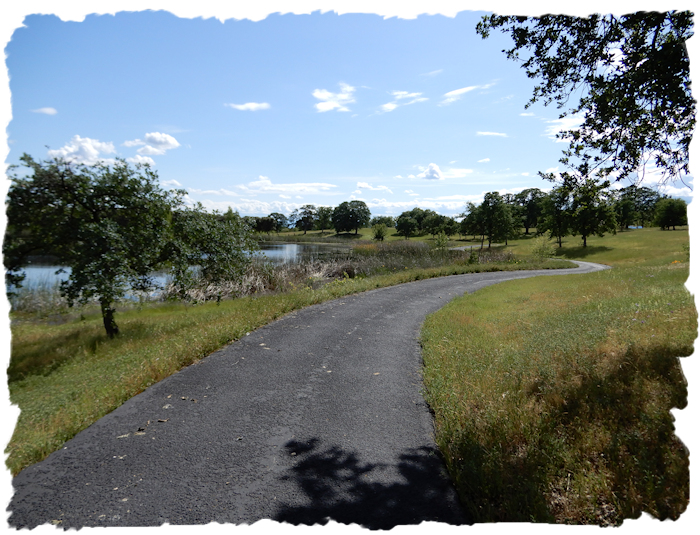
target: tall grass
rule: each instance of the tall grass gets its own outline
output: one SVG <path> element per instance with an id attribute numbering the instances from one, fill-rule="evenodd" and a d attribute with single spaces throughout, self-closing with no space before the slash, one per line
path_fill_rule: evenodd
<path id="1" fill-rule="evenodd" d="M 686 407 L 687 388 L 678 357 L 691 355 L 697 332 L 697 315 L 692 298 L 683 286 L 689 271 L 682 248 L 688 233 L 672 235 L 653 229 L 599 239 L 594 249 L 585 250 L 584 259 L 613 264 L 615 269 L 582 276 L 568 276 L 503 283 L 456 300 L 427 319 L 422 334 L 424 348 L 426 399 L 435 413 L 437 439 L 461 499 L 475 522 L 524 521 L 616 525 L 645 511 L 659 518 L 676 519 L 686 509 L 689 497 L 688 451 L 675 435 L 670 409 Z M 562 251 L 569 258 L 576 258 L 578 247 L 567 247 Z"/>

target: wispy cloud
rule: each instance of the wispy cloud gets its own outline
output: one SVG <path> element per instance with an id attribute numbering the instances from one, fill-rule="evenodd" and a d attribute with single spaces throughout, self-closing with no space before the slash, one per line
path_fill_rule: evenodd
<path id="1" fill-rule="evenodd" d="M 479 136 L 489 136 L 504 137 L 508 137 L 506 133 L 488 132 L 484 132 L 480 131 L 476 133 Z"/>
<path id="2" fill-rule="evenodd" d="M 360 190 L 382 191 L 386 191 L 393 194 L 392 190 L 389 187 L 385 186 L 373 186 L 366 182 L 358 182 L 356 187 Z"/>
<path id="3" fill-rule="evenodd" d="M 91 165 L 101 161 L 107 164 L 114 163 L 114 160 L 101 157 L 100 154 L 111 154 L 116 152 L 112 142 L 101 142 L 97 140 L 89 138 L 84 138 L 76 134 L 70 142 L 59 149 L 49 150 L 47 155 L 52 158 L 61 158 L 75 163 L 82 164 Z"/>
<path id="4" fill-rule="evenodd" d="M 574 130 L 578 129 L 585 119 L 581 114 L 552 120 L 545 121 L 548 125 L 545 131 L 545 135 L 556 142 L 569 142 L 565 139 L 559 139 L 556 137 L 561 131 Z"/>
<path id="5" fill-rule="evenodd" d="M 430 71 L 431 72 L 421 74 L 421 76 L 428 76 L 432 77 L 437 75 L 444 71 L 442 70 L 444 69 L 436 69 L 438 70 Z"/>
<path id="6" fill-rule="evenodd" d="M 250 102 L 243 104 L 238 104 L 226 103 L 223 105 L 237 110 L 246 111 L 256 111 L 268 109 L 271 107 L 269 103 L 265 102 L 261 103 Z"/>
<path id="7" fill-rule="evenodd" d="M 260 176 L 258 180 L 250 182 L 246 185 L 235 186 L 239 189 L 248 194 L 274 193 L 279 194 L 316 194 L 322 192 L 327 192 L 338 186 L 328 183 L 302 183 L 274 184 L 268 177 Z"/>
<path id="8" fill-rule="evenodd" d="M 51 107 L 45 107 L 37 109 L 31 110 L 30 109 L 31 112 L 49 115 L 55 115 L 58 113 L 56 109 Z"/>
<path id="9" fill-rule="evenodd" d="M 429 100 L 428 98 L 419 96 L 423 93 L 410 93 L 406 91 L 392 91 L 391 94 L 395 99 L 391 102 L 387 103 L 380 106 L 380 113 L 389 112 L 400 106 L 408 105 Z M 400 102 L 403 100 L 409 100 L 406 102 Z"/>
<path id="10" fill-rule="evenodd" d="M 490 162 L 490 158 L 483 158 L 485 159 L 478 160 L 477 164 L 478 163 L 485 163 Z"/>
<path id="11" fill-rule="evenodd" d="M 491 83 L 492 84 L 469 86 L 451 91 L 444 94 L 445 99 L 438 104 L 442 106 L 448 105 L 462 98 L 463 95 L 474 90 L 479 89 L 486 89 L 491 87 L 495 84 Z"/>
<path id="12" fill-rule="evenodd" d="M 324 112 L 334 110 L 348 112 L 351 110 L 346 106 L 356 101 L 353 96 L 355 88 L 345 83 L 340 83 L 341 93 L 333 93 L 324 89 L 315 89 L 312 94 L 317 99 L 322 101 L 314 105 L 319 112 Z"/>
<path id="13" fill-rule="evenodd" d="M 527 117 L 531 116 L 535 116 L 535 114 L 531 112 L 524 112 L 519 114 L 521 115 L 519 116 Z"/>
<path id="14" fill-rule="evenodd" d="M 136 151 L 141 155 L 163 155 L 167 151 L 179 147 L 180 143 L 173 137 L 168 134 L 157 132 L 152 132 L 145 135 L 143 140 L 139 139 L 126 141 L 122 145 L 127 147 L 140 146 L 142 147 Z"/>

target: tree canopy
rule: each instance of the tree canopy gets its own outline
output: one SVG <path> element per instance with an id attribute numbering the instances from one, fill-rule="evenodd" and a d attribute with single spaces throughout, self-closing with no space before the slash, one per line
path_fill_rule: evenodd
<path id="1" fill-rule="evenodd" d="M 371 213 L 365 202 L 357 200 L 347 201 L 342 203 L 333 210 L 332 217 L 333 225 L 337 233 L 346 232 L 354 230 L 357 235 L 359 228 L 366 226 L 369 222 L 371 217 Z"/>
<path id="2" fill-rule="evenodd" d="M 55 257 L 59 264 L 71 268 L 69 279 L 61 283 L 61 291 L 70 304 L 99 301 L 106 334 L 113 338 L 119 331 L 114 316 L 114 305 L 128 290 L 149 291 L 156 288 L 153 272 L 164 266 L 172 267 L 176 285 L 189 281 L 192 265 L 199 265 L 204 279 L 212 282 L 239 271 L 248 258 L 245 252 L 257 246 L 249 237 L 249 231 L 237 214 L 207 214 L 201 207 L 187 208 L 183 201 L 185 191 L 164 191 L 159 185 L 157 174 L 147 166 L 132 166 L 119 159 L 114 165 L 74 165 L 62 160 L 38 162 L 25 154 L 20 159 L 31 172 L 26 176 L 12 175 L 7 200 L 7 228 L 3 248 L 7 284 L 19 287 L 24 279 L 23 269 L 32 255 L 49 255 Z"/>
<path id="3" fill-rule="evenodd" d="M 695 123 L 695 102 L 691 95 L 688 53 L 685 42 L 692 36 L 692 12 L 642 12 L 619 16 L 595 14 L 585 18 L 562 15 L 535 17 L 486 15 L 477 26 L 477 33 L 486 39 L 494 28 L 512 36 L 514 47 L 504 51 L 509 59 L 519 61 L 529 77 L 538 80 L 527 107 L 542 99 L 546 105 L 556 102 L 560 109 L 566 108 L 559 117 L 581 117 L 581 126 L 560 132 L 559 137 L 570 142 L 561 162 L 571 170 L 560 175 L 564 182 L 580 182 L 591 177 L 603 182 L 628 178 L 640 181 L 650 161 L 661 173 L 664 181 L 682 179 L 689 171 L 688 151 Z M 552 174 L 539 173 L 545 178 L 554 179 Z"/>

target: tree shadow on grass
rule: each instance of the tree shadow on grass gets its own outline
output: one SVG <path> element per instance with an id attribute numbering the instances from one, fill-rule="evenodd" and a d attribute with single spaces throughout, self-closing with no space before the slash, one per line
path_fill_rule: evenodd
<path id="1" fill-rule="evenodd" d="M 329 519 L 344 524 L 357 524 L 370 529 L 390 529 L 398 525 L 418 524 L 424 521 L 432 521 L 453 524 L 470 524 L 461 507 L 451 484 L 444 474 L 443 462 L 437 451 L 426 447 L 408 450 L 401 454 L 393 466 L 361 461 L 357 453 L 345 450 L 337 445 L 324 446 L 319 439 L 314 438 L 304 442 L 290 441 L 285 446 L 290 455 L 294 452 L 297 463 L 282 479 L 295 481 L 308 500 L 308 506 L 285 506 L 274 516 L 276 521 L 300 525 L 326 524 Z"/>
<path id="2" fill-rule="evenodd" d="M 689 498 L 689 458 L 687 449 L 675 434 L 671 409 L 686 407 L 687 389 L 678 356 L 692 353 L 692 348 L 681 349 L 660 344 L 654 346 L 632 347 L 620 354 L 596 355 L 597 360 L 605 359 L 605 366 L 562 370 L 563 377 L 542 376 L 524 388 L 527 398 L 535 399 L 538 418 L 513 424 L 506 415 L 494 417 L 486 429 L 469 426 L 448 440 L 455 483 L 467 513 L 477 522 L 536 522 L 578 524 L 619 525 L 626 519 L 638 518 L 644 510 L 658 519 L 677 519 L 686 509 Z"/>
<path id="3" fill-rule="evenodd" d="M 581 246 L 575 247 L 556 248 L 555 253 L 558 256 L 564 256 L 568 259 L 583 259 L 591 255 L 612 251 L 612 248 L 604 246 L 588 246 L 586 247 Z"/>

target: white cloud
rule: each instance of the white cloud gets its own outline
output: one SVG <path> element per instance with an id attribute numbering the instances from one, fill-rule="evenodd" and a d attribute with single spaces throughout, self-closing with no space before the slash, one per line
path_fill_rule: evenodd
<path id="1" fill-rule="evenodd" d="M 430 72 L 421 74 L 421 76 L 435 76 L 440 73 L 443 72 L 443 69 L 439 69 Z"/>
<path id="2" fill-rule="evenodd" d="M 179 187 L 177 188 L 182 187 L 182 184 L 180 183 L 176 180 L 172 179 L 161 183 L 165 186 Z"/>
<path id="3" fill-rule="evenodd" d="M 269 109 L 271 104 L 264 102 L 262 103 L 250 102 L 243 104 L 237 104 L 225 103 L 224 106 L 230 107 L 237 110 L 246 111 L 255 111 Z"/>
<path id="4" fill-rule="evenodd" d="M 48 156 L 52 158 L 61 158 L 79 164 L 93 165 L 99 161 L 109 164 L 114 163 L 114 159 L 107 159 L 100 156 L 101 153 L 108 154 L 115 153 L 114 145 L 110 142 L 101 142 L 97 140 L 89 138 L 83 138 L 76 134 L 63 148 L 48 151 Z"/>
<path id="5" fill-rule="evenodd" d="M 528 172 L 525 172 L 521 173 L 521 176 L 530 176 L 530 173 Z"/>
<path id="6" fill-rule="evenodd" d="M 417 175 L 417 178 L 423 178 L 429 180 L 441 180 L 444 178 L 440 170 L 439 166 L 433 163 L 430 163 L 427 168 L 425 168 L 422 172 Z"/>
<path id="7" fill-rule="evenodd" d="M 57 110 L 55 108 L 49 107 L 44 107 L 38 109 L 30 110 L 31 112 L 49 115 L 53 115 L 57 114 Z"/>
<path id="8" fill-rule="evenodd" d="M 503 133 L 489 132 L 484 132 L 480 131 L 476 133 L 479 136 L 491 136 L 504 137 L 508 137 L 507 134 Z"/>
<path id="9" fill-rule="evenodd" d="M 138 146 L 143 146 L 136 152 L 141 155 L 163 155 L 168 150 L 170 150 L 180 146 L 180 143 L 173 137 L 168 134 L 155 132 L 145 134 L 144 140 L 138 139 L 123 142 L 123 146 L 129 147 Z"/>
<path id="10" fill-rule="evenodd" d="M 565 139 L 557 139 L 556 137 L 560 132 L 568 130 L 577 130 L 583 122 L 584 119 L 582 115 L 578 114 L 579 115 L 569 116 L 562 118 L 551 120 L 547 120 L 546 122 L 549 126 L 546 128 L 545 135 L 553 140 L 557 142 L 569 142 Z"/>
<path id="11" fill-rule="evenodd" d="M 351 110 L 346 105 L 355 102 L 353 95 L 355 88 L 345 83 L 340 83 L 341 91 L 340 93 L 333 93 L 324 89 L 315 89 L 312 94 L 316 98 L 322 101 L 314 105 L 319 112 L 330 111 L 334 109 L 347 112 Z"/>
<path id="12" fill-rule="evenodd" d="M 147 164 L 151 166 L 155 166 L 155 164 L 154 160 L 149 157 L 140 155 L 141 154 L 137 154 L 135 157 L 131 157 L 126 159 L 127 162 L 134 164 Z"/>
<path id="13" fill-rule="evenodd" d="M 519 114 L 521 115 L 519 116 L 527 117 L 531 116 L 535 116 L 535 114 L 531 112 L 524 112 Z"/>
<path id="14" fill-rule="evenodd" d="M 384 104 L 380 107 L 380 112 L 390 112 L 400 106 L 409 105 L 417 102 L 421 102 L 429 100 L 428 98 L 419 96 L 423 93 L 410 93 L 406 91 L 392 91 L 391 94 L 394 98 L 392 102 Z M 408 102 L 399 102 L 405 99 L 413 99 Z"/>
<path id="15" fill-rule="evenodd" d="M 485 158 L 480 160 L 476 163 L 483 163 L 490 162 L 490 158 Z"/>
<path id="16" fill-rule="evenodd" d="M 392 190 L 391 190 L 386 186 L 379 186 L 375 187 L 365 182 L 358 182 L 356 188 L 357 186 L 358 190 L 364 189 L 374 191 L 386 191 L 393 194 Z"/>
<path id="17" fill-rule="evenodd" d="M 411 190 L 405 190 L 405 194 L 406 193 L 412 196 L 418 196 L 421 194 L 416 193 Z"/>
<path id="18" fill-rule="evenodd" d="M 469 86 L 448 92 L 443 95 L 446 98 L 438 104 L 441 106 L 448 105 L 460 99 L 465 94 L 474 90 L 479 89 L 486 89 L 491 87 L 495 84 L 491 83 L 492 84 Z"/>
<path id="19" fill-rule="evenodd" d="M 279 184 L 273 184 L 269 177 L 260 176 L 259 180 L 251 182 L 246 185 L 235 186 L 249 194 L 271 193 L 282 194 L 315 194 L 329 191 L 338 186 L 328 183 L 301 183 Z"/>

